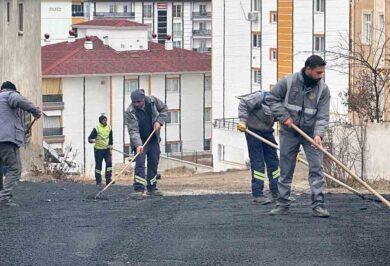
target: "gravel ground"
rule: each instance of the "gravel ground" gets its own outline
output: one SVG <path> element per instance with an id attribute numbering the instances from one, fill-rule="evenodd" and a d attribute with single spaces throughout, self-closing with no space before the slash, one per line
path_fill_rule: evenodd
<path id="1" fill-rule="evenodd" d="M 15 191 L 15 200 L 20 206 L 0 209 L 0 265 L 180 265 L 362 265 L 390 265 L 390 212 L 375 202 L 363 201 L 350 194 L 327 194 L 326 197 L 332 216 L 329 220 L 311 217 L 309 194 L 300 194 L 292 207 L 291 216 L 273 217 L 267 215 L 272 206 L 253 205 L 249 194 L 224 194 L 181 196 L 171 196 L 141 200 L 136 200 L 129 187 L 116 185 L 108 190 L 109 201 L 90 201 L 85 198 L 96 190 L 93 185 L 69 183 L 38 183 L 22 182 Z"/>

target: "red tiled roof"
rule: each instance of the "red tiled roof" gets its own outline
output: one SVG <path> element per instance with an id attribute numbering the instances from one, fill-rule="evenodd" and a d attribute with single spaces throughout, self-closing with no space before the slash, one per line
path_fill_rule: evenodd
<path id="1" fill-rule="evenodd" d="M 81 26 L 97 26 L 116 27 L 132 27 L 147 26 L 147 25 L 140 23 L 123 19 L 98 19 L 96 20 L 91 20 L 79 23 L 73 25 L 74 27 Z"/>
<path id="2" fill-rule="evenodd" d="M 166 50 L 163 44 L 149 42 L 148 50 L 130 51 L 118 52 L 108 46 L 104 45 L 100 39 L 96 37 L 91 37 L 94 45 L 93 50 L 86 50 L 84 47 L 85 38 L 79 39 L 72 43 L 65 42 L 43 46 L 42 48 L 42 76 L 65 76 L 107 74 L 155 73 L 170 73 L 193 72 L 207 72 L 211 71 L 211 58 L 209 54 L 200 53 L 193 51 L 177 48 L 173 48 L 173 50 Z"/>

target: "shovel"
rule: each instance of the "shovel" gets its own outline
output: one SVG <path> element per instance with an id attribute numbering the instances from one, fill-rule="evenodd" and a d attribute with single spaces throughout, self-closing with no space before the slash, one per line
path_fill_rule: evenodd
<path id="1" fill-rule="evenodd" d="M 312 138 L 299 128 L 296 125 L 292 124 L 292 128 L 302 136 L 314 146 L 321 151 L 350 175 L 357 181 L 365 187 L 389 208 L 390 208 L 390 202 L 386 200 L 383 196 L 376 191 L 359 177 L 349 169 L 341 162 L 325 149 L 321 146 L 317 145 Z"/>
<path id="2" fill-rule="evenodd" d="M 326 173 L 324 173 L 324 176 L 331 180 L 350 191 L 356 195 L 363 199 L 365 199 L 364 195 L 363 195 L 356 190 L 340 181 L 337 179 Z M 248 129 L 246 129 L 246 133 L 247 133 L 261 141 L 272 147 L 276 149 L 279 149 L 279 147 L 274 143 L 260 136 L 253 132 Z M 297 160 L 297 161 L 301 162 L 307 166 L 309 166 L 308 162 L 306 161 L 298 155 Z"/>
<path id="3" fill-rule="evenodd" d="M 103 200 L 107 200 L 107 197 L 103 197 L 101 196 L 103 192 L 107 190 L 116 180 L 117 178 L 123 174 L 130 165 L 130 164 L 136 160 L 136 159 L 141 153 L 138 152 L 121 171 L 113 178 L 112 179 L 110 183 L 108 184 L 94 196 L 92 195 L 90 195 L 86 198 L 96 200 L 100 199 Z M 154 129 L 145 142 L 142 147 L 144 148 L 148 143 L 157 130 L 155 129 Z"/>

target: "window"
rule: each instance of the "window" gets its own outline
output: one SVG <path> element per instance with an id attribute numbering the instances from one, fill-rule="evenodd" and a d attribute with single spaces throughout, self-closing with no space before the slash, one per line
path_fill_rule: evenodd
<path id="1" fill-rule="evenodd" d="M 212 108 L 208 107 L 207 106 L 204 110 L 204 121 L 207 122 L 211 122 L 211 118 Z"/>
<path id="2" fill-rule="evenodd" d="M 211 139 L 204 139 L 204 150 L 210 150 L 211 148 Z"/>
<path id="3" fill-rule="evenodd" d="M 23 3 L 19 3 L 18 7 L 19 21 L 19 32 L 22 33 L 23 31 L 24 26 L 23 23 Z"/>
<path id="4" fill-rule="evenodd" d="M 143 7 L 143 14 L 144 18 L 152 18 L 153 13 L 152 9 L 152 5 L 145 4 Z"/>
<path id="5" fill-rule="evenodd" d="M 179 79 L 175 79 L 177 78 L 173 79 L 167 79 L 167 92 L 175 93 L 179 92 Z"/>
<path id="6" fill-rule="evenodd" d="M 182 41 L 173 41 L 173 47 L 177 48 L 181 48 L 182 47 L 181 42 Z"/>
<path id="7" fill-rule="evenodd" d="M 253 11 L 260 11 L 260 0 L 253 0 Z"/>
<path id="8" fill-rule="evenodd" d="M 181 151 L 180 146 L 180 142 L 167 142 L 165 146 L 165 152 L 168 153 L 176 153 Z"/>
<path id="9" fill-rule="evenodd" d="M 72 16 L 75 17 L 80 16 L 84 16 L 84 10 L 83 3 L 78 4 L 76 3 L 72 3 Z"/>
<path id="10" fill-rule="evenodd" d="M 117 5 L 115 4 L 110 4 L 109 7 L 109 12 L 112 13 L 116 13 L 117 11 Z"/>
<path id="11" fill-rule="evenodd" d="M 7 22 L 10 22 L 10 2 L 7 2 Z"/>
<path id="12" fill-rule="evenodd" d="M 123 6 L 123 11 L 124 13 L 128 13 L 128 6 L 126 5 Z"/>
<path id="13" fill-rule="evenodd" d="M 182 24 L 180 23 L 173 23 L 173 35 L 174 39 L 176 37 L 181 37 L 182 35 Z"/>
<path id="14" fill-rule="evenodd" d="M 276 61 L 277 59 L 277 49 L 275 48 L 271 48 L 270 51 L 270 60 L 272 61 Z"/>
<path id="15" fill-rule="evenodd" d="M 200 22 L 199 25 L 199 30 L 205 30 L 206 28 L 206 23 L 204 22 Z"/>
<path id="16" fill-rule="evenodd" d="M 270 11 L 270 23 L 277 23 L 277 12 L 275 11 Z"/>
<path id="17" fill-rule="evenodd" d="M 363 17 L 362 38 L 362 43 L 365 44 L 371 44 L 372 36 L 372 14 L 370 13 L 363 13 Z"/>
<path id="18" fill-rule="evenodd" d="M 260 84 L 261 82 L 261 70 L 253 70 L 253 82 L 256 84 Z"/>
<path id="19" fill-rule="evenodd" d="M 315 35 L 314 38 L 314 51 L 317 52 L 324 52 L 325 50 L 325 37 L 322 35 Z"/>
<path id="20" fill-rule="evenodd" d="M 207 14 L 207 5 L 199 5 L 199 13 L 202 14 Z"/>
<path id="21" fill-rule="evenodd" d="M 127 94 L 131 94 L 131 93 L 139 88 L 138 81 L 138 79 L 128 79 L 130 80 L 125 80 L 125 93 Z"/>
<path id="22" fill-rule="evenodd" d="M 315 12 L 318 12 L 323 13 L 325 10 L 325 0 L 314 0 L 314 8 Z"/>
<path id="23" fill-rule="evenodd" d="M 253 47 L 260 48 L 261 44 L 261 37 L 260 33 L 253 33 L 252 38 L 253 36 Z"/>
<path id="24" fill-rule="evenodd" d="M 173 5 L 173 17 L 176 18 L 181 18 L 182 16 L 182 6 L 180 5 Z"/>
<path id="25" fill-rule="evenodd" d="M 212 87 L 211 82 L 212 82 L 211 77 L 205 77 L 205 89 L 206 91 L 210 91 L 211 89 L 211 85 Z"/>
<path id="26" fill-rule="evenodd" d="M 178 124 L 180 121 L 180 111 L 178 110 L 170 110 L 169 112 L 168 110 L 168 115 L 166 123 L 174 124 Z"/>

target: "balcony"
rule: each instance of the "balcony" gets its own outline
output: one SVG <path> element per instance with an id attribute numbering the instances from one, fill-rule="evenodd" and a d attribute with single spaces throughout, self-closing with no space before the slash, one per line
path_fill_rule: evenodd
<path id="1" fill-rule="evenodd" d="M 43 111 L 64 110 L 63 95 L 61 94 L 54 94 L 52 95 L 42 95 L 43 105 Z"/>
<path id="2" fill-rule="evenodd" d="M 205 29 L 199 29 L 197 30 L 193 30 L 193 36 L 196 37 L 211 37 L 211 30 Z"/>
<path id="3" fill-rule="evenodd" d="M 211 47 L 196 47 L 198 48 L 193 48 L 194 51 L 202 53 L 211 53 L 212 49 Z"/>
<path id="4" fill-rule="evenodd" d="M 237 127 L 237 125 L 240 121 L 239 118 L 226 118 L 224 119 L 215 119 L 213 124 L 214 128 L 216 128 L 228 130 L 235 131 Z"/>
<path id="5" fill-rule="evenodd" d="M 200 11 L 196 12 L 192 12 L 192 15 L 193 19 L 207 19 L 207 20 L 211 19 L 212 14 L 211 12 L 207 12 Z"/>
<path id="6" fill-rule="evenodd" d="M 121 18 L 134 19 L 135 17 L 135 12 L 94 12 L 94 18 L 98 19 L 101 18 Z"/>
<path id="7" fill-rule="evenodd" d="M 84 11 L 72 11 L 72 17 L 84 17 Z"/>
<path id="8" fill-rule="evenodd" d="M 65 138 L 63 134 L 63 128 L 61 127 L 57 127 L 55 128 L 43 128 L 43 135 L 45 142 L 47 142 L 49 144 L 59 143 L 63 143 L 65 139 Z"/>

